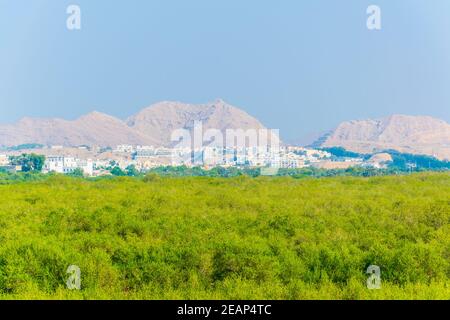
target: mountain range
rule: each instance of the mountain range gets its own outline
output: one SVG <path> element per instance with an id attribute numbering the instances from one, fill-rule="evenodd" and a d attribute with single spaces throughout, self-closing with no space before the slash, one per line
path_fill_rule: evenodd
<path id="1" fill-rule="evenodd" d="M 359 120 L 343 122 L 334 130 L 320 138 L 316 144 L 322 147 L 342 147 L 350 151 L 361 153 L 376 153 L 385 150 L 396 150 L 404 153 L 430 155 L 440 159 L 450 159 L 450 125 L 445 121 L 428 116 L 391 115 L 391 116 L 379 119 Z"/>
<path id="2" fill-rule="evenodd" d="M 171 146 L 170 136 L 174 130 L 182 128 L 192 130 L 195 121 L 201 121 L 205 130 L 212 128 L 225 132 L 226 129 L 261 129 L 265 126 L 259 121 L 242 110 L 219 99 L 214 102 L 196 105 L 169 101 L 157 103 L 124 120 L 99 112 L 93 112 L 72 121 L 54 118 L 46 119 L 25 118 L 14 124 L 0 125 L 0 146 L 14 146 L 31 143 L 50 145 L 77 146 L 81 145 L 96 146 L 114 146 L 122 144 L 164 146 Z M 450 159 L 450 125 L 442 120 L 426 116 L 392 115 L 381 119 L 355 120 L 341 123 L 338 127 L 319 138 L 312 146 L 319 147 L 342 147 L 350 151 L 361 153 L 374 153 L 390 149 L 406 153 L 430 155 L 440 159 Z"/>
<path id="3" fill-rule="evenodd" d="M 260 129 L 265 128 L 259 121 L 245 112 L 219 99 L 211 103 L 197 105 L 178 102 L 160 102 L 142 110 L 124 121 L 109 115 L 98 112 L 92 112 L 73 121 L 52 118 L 48 119 L 41 119 L 25 118 L 13 125 L 0 125 L 0 146 L 14 146 L 31 143 L 47 145 L 78 146 L 82 145 L 93 146 L 114 146 L 122 144 L 138 145 L 171 146 L 171 135 L 174 130 L 182 128 L 192 130 L 196 121 L 202 121 L 204 131 L 210 128 L 218 129 L 223 132 L 227 129 Z"/>

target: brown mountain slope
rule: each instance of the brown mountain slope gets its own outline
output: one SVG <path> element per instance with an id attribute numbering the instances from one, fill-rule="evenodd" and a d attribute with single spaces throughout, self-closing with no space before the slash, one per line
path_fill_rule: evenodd
<path id="1" fill-rule="evenodd" d="M 376 152 L 388 149 L 392 149 L 407 153 L 431 155 L 441 159 L 450 159 L 450 125 L 444 121 L 427 116 L 392 115 L 392 116 L 380 119 L 372 120 L 364 120 L 343 122 L 328 136 L 322 144 L 323 147 L 328 147 L 339 146 L 351 151 L 363 153 L 369 153 Z"/>
<path id="2" fill-rule="evenodd" d="M 195 121 L 202 121 L 204 131 L 210 128 L 222 130 L 229 129 L 260 129 L 264 126 L 257 120 L 238 108 L 228 105 L 220 99 L 213 103 L 199 105 L 187 104 L 176 102 L 161 102 L 145 109 L 130 118 L 125 122 L 111 116 L 97 112 L 93 112 L 73 121 L 69 121 L 61 119 L 41 119 L 25 118 L 13 125 L 0 125 L 0 146 L 11 146 L 29 143 L 37 143 L 45 145 L 56 145 L 73 146 L 84 145 L 109 146 L 113 147 L 122 144 L 164 146 L 171 146 L 170 137 L 174 130 L 183 128 L 192 129 Z"/>
<path id="3" fill-rule="evenodd" d="M 0 126 L 0 145 L 13 146 L 28 143 L 37 143 L 47 145 L 57 145 L 72 146 L 85 145 L 114 146 L 120 144 L 152 144 L 154 140 L 139 133 L 128 127 L 123 121 L 108 115 L 97 112 L 93 112 L 73 121 L 69 121 L 61 119 L 39 119 L 25 118 L 13 125 Z"/>
<path id="4" fill-rule="evenodd" d="M 211 128 L 220 130 L 224 133 L 226 129 L 261 129 L 265 127 L 256 119 L 252 117 L 245 112 L 220 100 L 214 102 L 200 105 L 186 104 L 178 102 L 163 102 L 150 106 L 127 120 L 127 124 L 132 128 L 148 136 L 158 139 L 159 144 L 167 146 L 171 144 L 170 140 L 171 134 L 174 130 L 182 128 L 189 129 L 193 129 L 195 121 L 202 121 L 204 131 Z"/>

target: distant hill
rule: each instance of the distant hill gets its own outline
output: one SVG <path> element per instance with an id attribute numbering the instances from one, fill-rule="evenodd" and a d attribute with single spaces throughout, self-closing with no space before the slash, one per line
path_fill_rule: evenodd
<path id="1" fill-rule="evenodd" d="M 427 116 L 393 115 L 382 119 L 349 121 L 341 123 L 335 130 L 320 139 L 315 145 L 325 147 L 342 147 L 350 151 L 361 153 L 373 153 L 380 152 L 384 150 L 395 150 L 404 153 L 430 155 L 440 159 L 450 159 L 450 125 L 445 121 Z"/>
<path id="2" fill-rule="evenodd" d="M 199 105 L 176 102 L 162 102 L 151 106 L 124 121 L 103 113 L 93 112 L 83 116 L 76 120 L 72 121 L 54 118 L 46 119 L 24 118 L 14 125 L 0 125 L 0 146 L 12 146 L 28 144 L 75 146 L 83 145 L 92 146 L 114 146 L 122 144 L 162 146 L 169 146 L 171 133 L 179 128 L 192 129 L 195 121 L 203 121 L 203 129 L 215 128 L 224 131 L 228 129 L 259 129 L 264 127 L 260 122 L 243 111 L 226 103 L 220 99 L 212 103 Z"/>
<path id="3" fill-rule="evenodd" d="M 183 128 L 191 130 L 193 129 L 195 121 L 201 121 L 203 126 L 203 132 L 210 128 L 221 130 L 224 134 L 226 129 L 263 129 L 264 127 L 259 121 L 242 110 L 232 106 L 221 100 L 217 100 L 211 103 L 198 105 L 175 102 L 161 102 L 144 109 L 135 115 L 126 120 L 128 126 L 136 131 L 151 137 L 157 140 L 157 144 L 167 146 L 171 144 L 170 140 L 171 134 L 175 129 Z"/>
<path id="4" fill-rule="evenodd" d="M 211 128 L 218 129 L 223 132 L 227 129 L 259 129 L 264 128 L 263 124 L 242 110 L 228 104 L 220 99 L 210 103 L 197 105 L 178 102 L 160 102 L 144 109 L 124 121 L 103 113 L 93 112 L 72 121 L 54 118 L 46 119 L 25 118 L 14 124 L 0 126 L 0 146 L 8 147 L 27 144 L 75 146 L 84 145 L 90 146 L 113 147 L 120 144 L 166 146 L 171 146 L 170 138 L 173 131 L 182 128 L 192 131 L 195 121 L 202 121 L 204 131 Z M 404 153 L 429 155 L 442 160 L 450 159 L 450 125 L 444 121 L 427 116 L 393 115 L 382 119 L 349 121 L 341 123 L 336 129 L 321 136 L 312 146 L 317 147 L 341 147 L 357 153 L 377 153 L 387 150 L 394 150 Z"/>
<path id="5" fill-rule="evenodd" d="M 0 126 L 0 145 L 8 146 L 35 143 L 46 145 L 61 145 L 68 146 L 89 145 L 112 146 L 118 143 L 143 144 L 151 143 L 153 140 L 149 137 L 145 136 L 129 127 L 122 121 L 111 116 L 97 112 L 93 112 L 73 121 L 69 121 L 61 119 L 42 119 L 24 118 L 14 125 Z"/>

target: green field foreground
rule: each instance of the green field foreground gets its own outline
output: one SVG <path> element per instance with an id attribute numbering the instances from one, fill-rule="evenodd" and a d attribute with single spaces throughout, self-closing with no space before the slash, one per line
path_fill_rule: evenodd
<path id="1" fill-rule="evenodd" d="M 273 178 L 266 177 L 252 178 L 245 176 L 233 178 L 165 178 L 150 176 L 143 179 L 121 178 L 94 181 L 57 176 L 35 182 L 24 182 L 0 186 L 0 298 L 5 299 L 450 299 L 450 175 L 445 173 L 366 178 L 343 177 L 315 179 Z M 67 269 L 70 264 L 81 268 L 81 291 L 66 289 Z M 368 265 L 378 265 L 381 269 L 381 290 L 369 290 L 366 286 Z"/>

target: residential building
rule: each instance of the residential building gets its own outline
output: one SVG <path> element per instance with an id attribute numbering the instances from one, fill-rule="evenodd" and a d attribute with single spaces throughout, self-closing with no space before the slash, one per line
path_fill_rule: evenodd
<path id="1" fill-rule="evenodd" d="M 89 159 L 85 160 L 86 159 L 77 159 L 72 157 L 58 156 L 50 156 L 46 158 L 43 170 L 45 172 L 52 172 L 64 174 L 69 174 L 73 172 L 77 169 L 81 169 L 86 175 L 92 176 L 94 171 L 93 161 Z"/>
<path id="2" fill-rule="evenodd" d="M 134 147 L 131 145 L 118 145 L 114 151 L 114 152 L 123 153 L 133 153 L 134 151 Z"/>
<path id="3" fill-rule="evenodd" d="M 9 165 L 9 157 L 6 155 L 1 154 L 0 157 L 0 166 L 5 166 Z"/>

